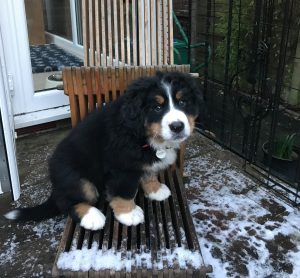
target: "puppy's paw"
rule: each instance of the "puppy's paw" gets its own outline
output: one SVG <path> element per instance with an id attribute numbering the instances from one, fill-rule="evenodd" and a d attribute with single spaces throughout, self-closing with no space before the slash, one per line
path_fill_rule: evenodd
<path id="1" fill-rule="evenodd" d="M 159 187 L 158 191 L 149 193 L 146 197 L 147 197 L 152 200 L 161 201 L 162 201 L 166 199 L 171 195 L 171 191 L 170 190 L 165 184 L 161 184 L 160 189 Z"/>
<path id="2" fill-rule="evenodd" d="M 82 227 L 88 230 L 97 230 L 102 229 L 105 223 L 105 217 L 101 211 L 94 207 L 92 207 L 88 210 L 87 214 L 85 214 L 81 220 L 80 225 Z"/>
<path id="3" fill-rule="evenodd" d="M 131 212 L 118 214 L 119 215 L 115 215 L 115 218 L 121 223 L 128 226 L 137 225 L 144 222 L 144 213 L 142 209 L 138 206 L 135 206 L 135 207 Z"/>

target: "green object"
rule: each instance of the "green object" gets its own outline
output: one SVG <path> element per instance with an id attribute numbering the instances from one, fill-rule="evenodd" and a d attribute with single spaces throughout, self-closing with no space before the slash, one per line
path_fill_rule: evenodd
<path id="1" fill-rule="evenodd" d="M 290 134 L 285 137 L 275 141 L 274 143 L 274 147 L 273 156 L 279 158 L 284 159 L 288 159 L 288 160 L 292 158 L 293 148 L 294 146 L 296 133 L 292 133 L 294 134 Z"/>
<path id="2" fill-rule="evenodd" d="M 197 72 L 202 68 L 206 67 L 208 62 L 211 60 L 211 50 L 210 46 L 203 42 L 192 44 L 189 45 L 188 38 L 183 29 L 176 15 L 173 10 L 172 15 L 173 13 L 173 19 L 176 25 L 177 26 L 182 37 L 182 40 L 174 38 L 174 63 L 177 64 L 187 64 L 189 63 L 188 58 L 188 54 L 189 48 L 199 48 L 203 47 L 204 48 L 208 47 L 208 58 L 207 63 L 203 63 L 199 64 L 192 68 L 192 72 Z"/>
<path id="3" fill-rule="evenodd" d="M 187 44 L 183 41 L 182 40 L 174 39 L 174 63 L 177 64 L 187 64 L 188 62 L 188 48 Z"/>

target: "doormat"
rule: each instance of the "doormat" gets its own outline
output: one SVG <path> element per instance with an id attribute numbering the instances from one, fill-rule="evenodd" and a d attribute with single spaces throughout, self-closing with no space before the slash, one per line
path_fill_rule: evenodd
<path id="1" fill-rule="evenodd" d="M 37 73 L 57 71 L 61 71 L 64 67 L 69 66 L 83 66 L 83 60 L 67 52 L 63 49 L 54 44 L 46 44 L 42 45 L 36 45 L 30 46 L 30 52 L 32 69 L 32 73 Z"/>

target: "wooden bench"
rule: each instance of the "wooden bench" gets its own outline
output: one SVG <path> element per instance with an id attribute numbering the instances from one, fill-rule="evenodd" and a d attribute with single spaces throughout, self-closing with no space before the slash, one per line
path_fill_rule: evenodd
<path id="1" fill-rule="evenodd" d="M 103 229 L 99 231 L 87 231 L 68 218 L 52 271 L 54 277 L 62 276 L 83 277 L 123 277 L 127 276 L 138 277 L 166 276 L 171 277 L 175 276 L 184 277 L 188 276 L 199 277 L 205 277 L 207 272 L 211 272 L 211 267 L 204 264 L 195 230 L 188 207 L 181 175 L 183 164 L 183 151 L 181 151 L 180 158 L 175 166 L 160 174 L 159 178 L 161 182 L 167 184 L 173 195 L 163 202 L 149 201 L 140 190 L 135 202 L 145 211 L 145 223 L 136 226 L 130 227 L 121 224 L 114 219 L 112 211 L 105 200 L 99 200 L 98 207 L 105 215 L 107 220 Z M 66 68 L 63 73 L 65 93 L 69 96 L 72 122 L 73 127 L 96 107 L 100 107 L 122 95 L 131 81 L 141 76 L 147 76 L 154 75 L 157 70 L 189 72 L 189 66 L 154 66 L 136 67 L 132 66 L 123 68 L 105 67 L 98 67 Z M 101 250 L 102 254 L 109 252 L 124 261 L 131 261 L 129 269 L 123 268 L 119 270 L 107 269 L 91 269 L 86 272 L 65 270 L 59 268 L 60 257 L 73 251 L 73 250 Z M 177 252 L 184 252 L 190 255 L 190 258 L 197 258 L 195 263 L 186 258 L 181 259 Z M 168 261 L 172 257 L 174 261 Z"/>

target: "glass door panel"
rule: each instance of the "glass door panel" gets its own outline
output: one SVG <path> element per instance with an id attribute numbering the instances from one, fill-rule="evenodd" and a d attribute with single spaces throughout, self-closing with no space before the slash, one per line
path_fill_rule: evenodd
<path id="1" fill-rule="evenodd" d="M 79 66 L 83 65 L 83 48 L 77 40 L 80 39 L 81 25 L 81 1 L 73 0 L 25 0 L 25 7 L 30 51 L 30 55 L 33 78 L 34 91 L 39 92 L 52 89 L 62 89 L 62 77 L 61 72 L 64 66 Z"/>

